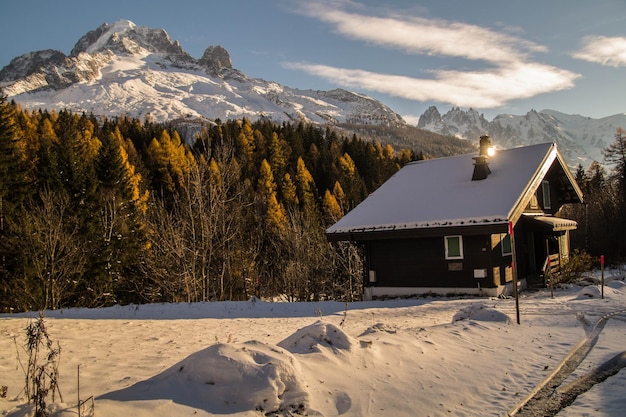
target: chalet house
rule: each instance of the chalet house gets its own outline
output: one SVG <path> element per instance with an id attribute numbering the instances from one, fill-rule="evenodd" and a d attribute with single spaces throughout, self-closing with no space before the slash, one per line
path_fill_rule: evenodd
<path id="1" fill-rule="evenodd" d="M 426 294 L 473 294 L 495 296 L 513 293 L 514 269 L 520 290 L 530 277 L 540 276 L 550 254 L 565 262 L 569 256 L 569 231 L 577 228 L 577 222 L 558 217 L 560 208 L 567 203 L 582 203 L 583 196 L 556 145 L 551 143 L 533 145 L 498 151 L 490 157 L 491 142 L 488 136 L 482 136 L 479 153 L 409 163 L 339 221 L 325 231 L 328 241 L 351 241 L 362 246 L 364 255 L 364 298 Z"/>

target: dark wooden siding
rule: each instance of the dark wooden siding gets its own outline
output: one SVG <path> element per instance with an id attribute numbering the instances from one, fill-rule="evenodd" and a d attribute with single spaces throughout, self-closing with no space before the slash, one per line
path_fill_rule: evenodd
<path id="1" fill-rule="evenodd" d="M 383 287 L 429 287 L 474 288 L 480 284 L 481 288 L 491 288 L 501 283 L 498 276 L 498 282 L 494 282 L 493 267 L 503 267 L 509 264 L 511 257 L 502 257 L 500 245 L 492 247 L 491 235 L 477 235 L 473 236 L 463 236 L 464 260 L 446 260 L 444 250 L 444 236 L 437 237 L 414 239 L 395 239 L 369 241 L 366 246 L 368 262 L 367 269 L 376 271 L 376 283 L 370 284 Z M 487 278 L 474 278 L 474 269 L 487 269 Z"/>

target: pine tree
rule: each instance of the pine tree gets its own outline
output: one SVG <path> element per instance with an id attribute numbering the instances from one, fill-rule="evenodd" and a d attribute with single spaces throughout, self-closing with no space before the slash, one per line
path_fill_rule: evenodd
<path id="1" fill-rule="evenodd" d="M 189 173 L 191 160 L 188 156 L 188 152 L 176 130 L 171 135 L 166 131 L 164 129 L 159 140 L 163 153 L 163 157 L 167 162 L 167 167 L 171 176 L 174 180 L 177 187 L 183 187 Z"/>
<path id="2" fill-rule="evenodd" d="M 604 155 L 607 162 L 614 166 L 614 176 L 622 190 L 622 194 L 626 196 L 626 129 L 618 128 L 614 136 L 616 140 L 604 150 Z"/>
<path id="3" fill-rule="evenodd" d="M 605 158 L 608 163 L 614 166 L 612 177 L 616 191 L 614 200 L 617 207 L 616 214 L 614 218 L 614 227 L 609 235 L 618 256 L 622 257 L 626 257 L 626 243 L 624 237 L 626 234 L 626 131 L 621 128 L 617 128 L 615 135 L 615 141 L 606 148 L 604 152 Z"/>
<path id="4" fill-rule="evenodd" d="M 340 157 L 339 161 L 341 180 L 346 197 L 346 199 L 350 207 L 356 206 L 365 196 L 365 185 L 358 171 L 354 162 L 347 152 Z"/>
<path id="5" fill-rule="evenodd" d="M 287 206 L 291 208 L 299 206 L 299 202 L 297 194 L 297 190 L 295 185 L 289 173 L 286 173 L 283 178 L 281 187 L 282 193 L 282 199 Z"/>
<path id="6" fill-rule="evenodd" d="M 333 187 L 332 193 L 335 199 L 341 208 L 342 214 L 349 210 L 349 206 L 346 197 L 345 193 L 343 190 L 339 181 L 336 181 Z"/>
<path id="7" fill-rule="evenodd" d="M 588 182 L 589 180 L 582 164 L 579 164 L 576 171 L 575 175 L 575 179 L 579 188 L 584 192 L 582 193 L 586 193 L 588 188 Z"/>
<path id="8" fill-rule="evenodd" d="M 38 133 L 40 141 L 39 148 L 37 152 L 36 166 L 35 171 L 39 190 L 47 189 L 55 191 L 63 189 L 63 182 L 60 173 L 58 158 L 59 140 L 54 129 L 52 120 L 46 116 L 40 120 L 38 128 Z"/>
<path id="9" fill-rule="evenodd" d="M 61 175 L 60 179 L 64 187 L 68 191 L 75 214 L 84 219 L 91 219 L 94 213 L 93 205 L 96 200 L 95 194 L 97 183 L 94 160 L 101 142 L 91 135 L 93 128 L 89 126 L 90 122 L 85 118 L 81 118 L 67 111 L 61 111 L 55 124 L 55 131 L 59 140 L 57 148 L 57 165 Z"/>
<path id="10" fill-rule="evenodd" d="M 154 137 L 150 142 L 147 149 L 148 165 L 151 169 L 153 187 L 159 195 L 163 193 L 170 197 L 176 190 L 176 185 L 174 179 L 170 173 L 168 161 L 160 142 Z"/>
<path id="11" fill-rule="evenodd" d="M 0 216 L 10 214 L 13 209 L 22 202 L 25 197 L 26 191 L 26 178 L 24 145 L 18 135 L 16 123 L 16 114 L 15 107 L 6 101 L 6 97 L 0 89 L 0 199 L 2 211 Z"/>
<path id="12" fill-rule="evenodd" d="M 121 154 L 121 142 L 119 130 L 108 134 L 103 137 L 102 144 L 96 160 L 96 172 L 100 186 L 101 191 L 105 190 L 114 194 L 123 194 L 126 192 L 125 187 L 126 176 L 124 171 L 123 160 Z"/>
<path id="13" fill-rule="evenodd" d="M 266 221 L 267 226 L 269 231 L 277 235 L 282 235 L 285 229 L 288 220 L 286 212 L 283 206 L 278 201 L 275 193 L 270 195 L 267 202 Z"/>
<path id="14" fill-rule="evenodd" d="M 23 154 L 23 168 L 25 175 L 26 184 L 30 187 L 36 183 L 36 174 L 35 170 L 37 158 L 37 154 L 40 144 L 37 128 L 37 121 L 35 115 L 20 109 L 18 105 L 16 108 L 16 116 L 18 131 L 20 154 Z M 29 196 L 34 193 L 34 189 L 28 192 Z"/>
<path id="15" fill-rule="evenodd" d="M 328 190 L 326 190 L 323 199 L 322 208 L 323 206 L 324 219 L 326 224 L 330 225 L 338 221 L 343 215 L 341 208 L 333 194 Z"/>
<path id="16" fill-rule="evenodd" d="M 276 185 L 271 167 L 267 160 L 263 159 L 260 166 L 259 175 L 259 179 L 257 187 L 257 191 L 260 193 L 262 198 L 266 200 L 271 195 L 276 193 Z"/>
<path id="17" fill-rule="evenodd" d="M 298 199 L 302 210 L 310 214 L 317 213 L 316 190 L 315 183 L 313 178 L 301 156 L 297 161 L 296 172 L 296 186 Z"/>
<path id="18" fill-rule="evenodd" d="M 260 174 L 257 189 L 261 202 L 260 203 L 265 216 L 265 222 L 270 232 L 279 233 L 284 230 L 287 220 L 287 216 L 284 207 L 278 201 L 276 193 L 276 185 L 270 165 L 267 160 L 263 159 L 260 170 Z"/>
<path id="19" fill-rule="evenodd" d="M 597 161 L 593 161 L 590 165 L 588 169 L 587 177 L 589 178 L 589 185 L 590 189 L 594 190 L 599 191 L 605 186 L 606 176 L 606 171 L 604 167 L 599 163 Z"/>
<path id="20" fill-rule="evenodd" d="M 248 118 L 244 118 L 241 124 L 241 129 L 238 134 L 236 140 L 236 148 L 237 154 L 246 172 L 252 172 L 253 156 L 255 149 L 255 141 L 253 129 L 250 121 Z"/>
<path id="21" fill-rule="evenodd" d="M 19 148 L 15 125 L 15 110 L 13 106 L 6 102 L 6 97 L 0 89 L 0 307 L 6 308 L 11 306 L 7 305 L 13 297 L 10 296 L 16 285 L 15 279 L 19 276 L 20 262 L 22 255 L 14 241 L 23 241 L 23 236 L 14 236 L 17 232 L 11 224 L 23 217 L 20 205 L 23 197 L 19 191 L 24 181 L 24 174 L 21 169 Z"/>
<path id="22" fill-rule="evenodd" d="M 269 143 L 269 162 L 273 172 L 279 177 L 283 175 L 287 164 L 287 158 L 285 157 L 285 153 L 283 144 L 276 132 L 272 132 L 271 137 Z"/>
<path id="23" fill-rule="evenodd" d="M 130 198 L 132 202 L 140 212 L 145 213 L 147 209 L 147 204 L 150 193 L 145 187 L 142 175 L 138 171 L 136 167 L 131 160 L 130 155 L 136 155 L 136 151 L 132 142 L 128 140 L 123 143 L 120 149 L 120 153 L 127 180 L 130 193 Z"/>

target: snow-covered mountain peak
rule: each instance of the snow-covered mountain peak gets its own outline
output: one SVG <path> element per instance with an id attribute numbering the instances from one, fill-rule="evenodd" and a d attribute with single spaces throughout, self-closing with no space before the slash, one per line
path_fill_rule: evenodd
<path id="1" fill-rule="evenodd" d="M 419 119 L 417 127 L 420 128 L 442 134 L 467 139 L 475 139 L 487 133 L 487 128 L 488 124 L 483 115 L 472 109 L 465 111 L 458 107 L 454 107 L 442 117 L 436 106 L 430 106 Z M 468 125 L 472 128 L 467 129 Z"/>
<path id="2" fill-rule="evenodd" d="M 445 135 L 451 135 L 470 140 L 476 140 L 481 134 L 489 134 L 495 145 L 504 148 L 510 148 L 523 145 L 550 142 L 556 143 L 572 168 L 581 163 L 585 168 L 593 161 L 604 162 L 602 150 L 613 142 L 616 128 L 626 126 L 626 114 L 619 114 L 599 119 L 594 119 L 577 115 L 569 115 L 552 110 L 537 111 L 532 109 L 523 115 L 501 114 L 497 116 L 490 122 L 472 108 L 465 110 L 455 107 L 443 115 L 434 107 L 430 107 L 419 119 L 418 127 Z"/>
<path id="3" fill-rule="evenodd" d="M 68 57 L 58 51 L 43 51 L 27 54 L 15 59 L 0 71 L 0 85 L 8 96 L 26 108 L 66 109 L 113 117 L 124 115 L 141 118 L 149 116 L 154 121 L 164 121 L 191 117 L 223 120 L 246 117 L 252 119 L 269 118 L 279 122 L 293 120 L 317 123 L 343 123 L 396 125 L 406 125 L 401 116 L 371 97 L 342 90 L 323 91 L 301 90 L 250 77 L 233 67 L 230 55 L 221 45 L 207 47 L 200 59 L 192 58 L 177 41 L 172 41 L 165 30 L 141 27 L 128 20 L 120 20 L 112 24 L 105 23 L 81 37 Z"/>
<path id="4" fill-rule="evenodd" d="M 417 126 L 419 128 L 436 132 L 443 132 L 445 129 L 444 123 L 440 113 L 436 106 L 430 106 L 419 118 Z"/>
<path id="5" fill-rule="evenodd" d="M 158 53 L 176 62 L 182 56 L 184 61 L 191 61 L 191 57 L 185 52 L 177 41 L 172 41 L 166 31 L 162 29 L 153 29 L 138 26 L 131 21 L 122 19 L 112 24 L 104 23 L 96 29 L 87 33 L 77 42 L 70 55 L 77 58 L 82 52 L 92 55 L 101 52 L 112 52 L 119 55 L 144 55 L 148 53 Z"/>
<path id="6" fill-rule="evenodd" d="M 85 52 L 92 54 L 105 47 L 110 41 L 119 42 L 120 38 L 137 27 L 132 21 L 121 19 L 111 25 L 105 23 L 100 27 L 105 31 L 98 38 L 85 49 Z"/>

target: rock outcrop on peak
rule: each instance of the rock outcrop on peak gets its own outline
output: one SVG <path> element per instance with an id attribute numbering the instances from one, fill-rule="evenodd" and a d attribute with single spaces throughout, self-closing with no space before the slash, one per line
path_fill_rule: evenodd
<path id="1" fill-rule="evenodd" d="M 430 106 L 419 118 L 417 126 L 418 128 L 440 133 L 446 131 L 445 124 L 439 111 L 436 106 Z"/>
<path id="2" fill-rule="evenodd" d="M 47 50 L 37 51 L 28 53 L 15 58 L 6 66 L 0 70 L 0 80 L 7 82 L 14 81 L 27 77 L 41 70 L 43 67 L 51 65 L 63 65 L 67 57 L 63 52 L 56 50 L 49 49 Z"/>
<path id="3" fill-rule="evenodd" d="M 70 54 L 72 56 L 77 57 L 80 53 L 87 52 L 87 48 L 92 45 L 106 33 L 110 29 L 110 25 L 106 23 L 82 36 L 75 45 Z"/>
<path id="4" fill-rule="evenodd" d="M 207 47 L 202 56 L 198 62 L 201 67 L 206 68 L 208 74 L 217 76 L 225 69 L 232 69 L 232 61 L 230 55 L 227 50 L 220 45 L 212 46 Z"/>

